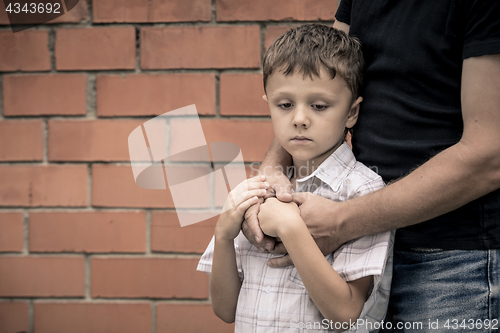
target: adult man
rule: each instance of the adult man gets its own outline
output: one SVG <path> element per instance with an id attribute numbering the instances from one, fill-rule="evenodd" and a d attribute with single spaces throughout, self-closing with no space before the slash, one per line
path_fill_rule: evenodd
<path id="1" fill-rule="evenodd" d="M 313 195 L 294 194 L 293 200 L 300 205 L 301 214 L 323 252 L 328 252 L 345 242 L 368 234 L 397 229 L 391 307 L 395 322 L 424 322 L 423 329 L 432 329 L 428 323 L 438 320 L 440 328 L 476 331 L 485 330 L 485 320 L 498 320 L 500 308 L 500 123 L 500 3 L 496 1 L 471 1 L 449 0 L 437 1 L 343 0 L 337 13 L 336 27 L 348 31 L 363 42 L 366 62 L 365 87 L 358 125 L 354 129 L 353 144 L 358 160 L 377 169 L 390 186 L 371 194 L 345 203 L 332 203 Z M 276 174 L 276 167 L 288 164 L 288 157 L 275 141 L 261 167 L 282 201 L 290 200 L 290 195 L 283 192 L 287 182 L 286 177 Z M 244 224 L 244 231 L 249 239 L 257 238 L 256 246 L 271 249 L 275 242 L 262 236 L 253 215 L 247 214 L 248 224 Z M 278 267 L 290 264 L 289 257 L 272 260 L 271 265 Z M 279 245 L 274 251 L 279 252 L 283 250 Z"/>

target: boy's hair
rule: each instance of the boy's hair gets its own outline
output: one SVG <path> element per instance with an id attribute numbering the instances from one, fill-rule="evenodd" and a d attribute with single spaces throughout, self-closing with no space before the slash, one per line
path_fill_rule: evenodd
<path id="1" fill-rule="evenodd" d="M 362 74 L 364 63 L 361 44 L 357 38 L 349 36 L 342 31 L 322 24 L 307 24 L 292 29 L 277 38 L 267 50 L 263 59 L 263 78 L 265 91 L 268 77 L 276 70 L 282 70 L 284 75 L 293 74 L 297 70 L 310 77 L 319 76 L 321 66 L 328 70 L 332 79 L 337 75 L 344 79 L 352 93 L 353 102 L 359 96 L 359 92 L 362 82 Z"/>

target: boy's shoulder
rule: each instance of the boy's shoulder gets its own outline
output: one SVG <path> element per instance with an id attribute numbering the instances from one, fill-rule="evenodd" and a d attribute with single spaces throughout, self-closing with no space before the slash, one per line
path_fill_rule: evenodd
<path id="1" fill-rule="evenodd" d="M 356 160 L 354 155 L 348 144 L 345 141 L 341 146 L 328 157 L 320 167 L 317 175 L 321 180 L 329 185 L 334 192 L 343 192 L 348 199 L 354 196 L 359 196 L 358 191 L 362 195 L 381 188 L 385 186 L 383 180 L 377 173 L 375 168 L 371 168 Z"/>

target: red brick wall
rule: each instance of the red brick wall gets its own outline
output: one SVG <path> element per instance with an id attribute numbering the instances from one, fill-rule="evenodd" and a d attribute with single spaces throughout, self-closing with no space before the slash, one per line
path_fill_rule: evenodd
<path id="1" fill-rule="evenodd" d="M 219 320 L 211 310 L 207 276 L 195 271 L 198 258 L 210 240 L 216 219 L 180 228 L 169 191 L 144 190 L 135 185 L 128 159 L 127 137 L 133 129 L 154 116 L 186 105 L 197 104 L 207 141 L 229 141 L 240 145 L 246 161 L 261 161 L 273 136 L 266 104 L 262 101 L 261 56 L 272 40 L 293 25 L 320 20 L 331 25 L 338 5 L 335 0 L 81 0 L 76 8 L 53 23 L 13 34 L 9 27 L 2 1 L 0 10 L 0 332 L 72 333 L 181 332 L 230 332 L 234 327 Z"/>

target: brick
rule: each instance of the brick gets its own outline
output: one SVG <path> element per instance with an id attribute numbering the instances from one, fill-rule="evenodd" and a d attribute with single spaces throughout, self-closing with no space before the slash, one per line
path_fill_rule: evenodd
<path id="1" fill-rule="evenodd" d="M 23 248 L 24 240 L 23 214 L 21 213 L 0 212 L 0 252 L 22 252 Z"/>
<path id="2" fill-rule="evenodd" d="M 87 1 L 83 0 L 79 0 L 76 6 L 68 12 L 54 20 L 47 23 L 77 23 L 87 21 L 89 18 L 89 13 Z"/>
<path id="3" fill-rule="evenodd" d="M 5 76 L 3 81 L 4 95 L 4 116 L 29 116 L 52 115 L 85 115 L 86 111 L 86 92 L 87 76 L 84 74 L 48 74 L 44 75 L 13 75 Z"/>
<path id="4" fill-rule="evenodd" d="M 212 9 L 211 0 L 172 0 L 168 1 L 162 0 L 133 0 L 125 1 L 121 0 L 101 1 L 93 0 L 93 19 L 95 23 L 136 22 L 136 23 L 157 22 L 172 22 L 195 21 L 210 21 Z"/>
<path id="5" fill-rule="evenodd" d="M 97 80 L 97 116 L 140 116 L 159 115 L 188 105 L 196 104 L 199 115 L 215 115 L 215 76 L 211 74 L 191 73 L 173 74 L 152 75 L 136 74 L 124 76 L 116 75 L 98 75 Z"/>
<path id="6" fill-rule="evenodd" d="M 78 120 L 66 121 L 54 120 L 48 122 L 48 157 L 49 161 L 129 161 L 128 137 L 132 131 L 143 123 L 143 121 L 133 120 Z"/>
<path id="7" fill-rule="evenodd" d="M 35 207 L 43 206 L 48 207 L 60 206 L 75 207 L 87 206 L 87 179 L 88 177 L 87 166 L 83 165 L 41 165 L 33 166 L 15 165 L 9 166 L 0 166 L 0 205 L 1 206 L 12 206 Z"/>
<path id="8" fill-rule="evenodd" d="M 186 26 L 182 27 L 150 27 L 141 29 L 141 69 L 150 69 L 191 68 L 260 68 L 260 30 L 258 25 L 247 26 L 215 26 L 193 27 Z"/>
<path id="9" fill-rule="evenodd" d="M 82 303 L 66 302 L 64 303 L 35 303 L 34 308 L 34 330 L 38 333 L 86 333 L 90 332 L 95 333 L 128 333 L 151 332 L 152 312 L 150 304 L 144 302 L 136 303 Z"/>
<path id="10" fill-rule="evenodd" d="M 134 27 L 100 27 L 98 28 L 84 28 L 58 29 L 56 33 L 56 43 L 55 47 L 56 65 L 57 70 L 88 70 L 121 69 L 135 69 L 135 49 L 136 43 Z"/>
<path id="11" fill-rule="evenodd" d="M 156 308 L 156 333 L 183 332 L 192 332 L 215 333 L 234 332 L 234 324 L 227 324 L 225 323 L 215 315 L 210 304 L 158 304 Z"/>
<path id="12" fill-rule="evenodd" d="M 9 30 L 7 31 L 0 31 L 0 45 L 3 45 L 0 49 L 0 72 L 17 71 L 47 71 L 51 69 L 48 36 L 48 30 L 25 31 L 14 33 Z M 0 3 L 3 7 L 3 2 Z"/>
<path id="13" fill-rule="evenodd" d="M 27 302 L 0 302 L 0 333 L 11 333 L 16 332 L 20 333 L 29 331 L 29 310 Z"/>
<path id="14" fill-rule="evenodd" d="M 77 297 L 84 296 L 84 257 L 6 257 L 2 256 L 0 259 L 0 296 L 17 297 Z"/>
<path id="15" fill-rule="evenodd" d="M 88 8 L 87 1 L 83 0 L 80 0 L 75 7 L 68 12 L 61 16 L 51 21 L 47 22 L 42 22 L 35 20 L 31 20 L 27 23 L 33 24 L 40 23 L 46 24 L 69 23 L 76 23 L 85 21 L 89 18 L 88 12 Z M 10 24 L 5 7 L 4 2 L 0 2 L 0 25 L 10 25 Z"/>
<path id="16" fill-rule="evenodd" d="M 29 222 L 29 246 L 30 252 L 71 252 L 104 253 L 122 252 L 127 253 L 144 253 L 146 249 L 146 216 L 144 212 L 31 212 Z"/>
<path id="17" fill-rule="evenodd" d="M 265 93 L 263 87 L 263 76 L 260 74 L 222 74 L 220 77 L 220 115 L 243 115 L 266 116 L 270 116 L 268 105 L 263 101 L 262 97 Z"/>
<path id="18" fill-rule="evenodd" d="M 208 297 L 208 279 L 205 274 L 196 271 L 198 258 L 91 258 L 91 291 L 92 297 L 113 298 L 117 297 L 130 298 L 193 298 L 202 299 Z"/>
<path id="19" fill-rule="evenodd" d="M 151 249 L 155 252 L 169 252 L 192 253 L 203 253 L 210 241 L 214 233 L 214 230 L 218 217 L 214 217 L 206 221 L 183 227 L 181 227 L 175 211 L 155 211 L 152 213 L 151 232 Z"/>
<path id="20" fill-rule="evenodd" d="M 217 0 L 216 5 L 217 21 L 304 21 L 333 20 L 338 6 L 336 0 L 281 0 L 269 1 L 265 0 L 245 1 L 223 0 Z"/>
<path id="21" fill-rule="evenodd" d="M 274 42 L 275 39 L 294 27 L 297 27 L 297 25 L 288 25 L 284 26 L 280 25 L 278 26 L 267 26 L 266 29 L 265 33 L 264 46 L 266 50 L 268 49 L 270 45 Z"/>
<path id="22" fill-rule="evenodd" d="M 151 208 L 173 208 L 174 205 L 172 197 L 168 189 L 160 190 L 148 189 L 144 189 L 135 184 L 131 166 L 102 165 L 96 164 L 92 166 L 92 205 L 100 207 L 133 207 L 142 208 L 146 207 Z M 209 188 L 209 178 L 201 184 L 196 193 L 191 193 L 188 201 L 179 206 L 179 208 L 208 208 L 210 199 Z M 207 174 L 206 169 L 194 168 L 200 174 Z M 164 183 L 164 178 L 157 180 Z"/>
<path id="23" fill-rule="evenodd" d="M 43 147 L 44 143 L 43 128 L 43 124 L 41 120 L 30 121 L 26 121 L 0 121 L 0 161 L 39 161 L 43 160 Z"/>
<path id="24" fill-rule="evenodd" d="M 274 135 L 271 121 L 263 120 L 250 121 L 240 120 L 228 120 L 202 119 L 201 122 L 205 137 L 207 142 L 231 142 L 236 144 L 240 147 L 245 162 L 256 161 L 262 161 L 273 139 Z M 177 139 L 180 135 L 177 131 L 185 131 L 189 132 L 193 122 L 192 120 L 171 119 L 170 144 L 171 151 L 182 151 L 183 142 Z"/>

